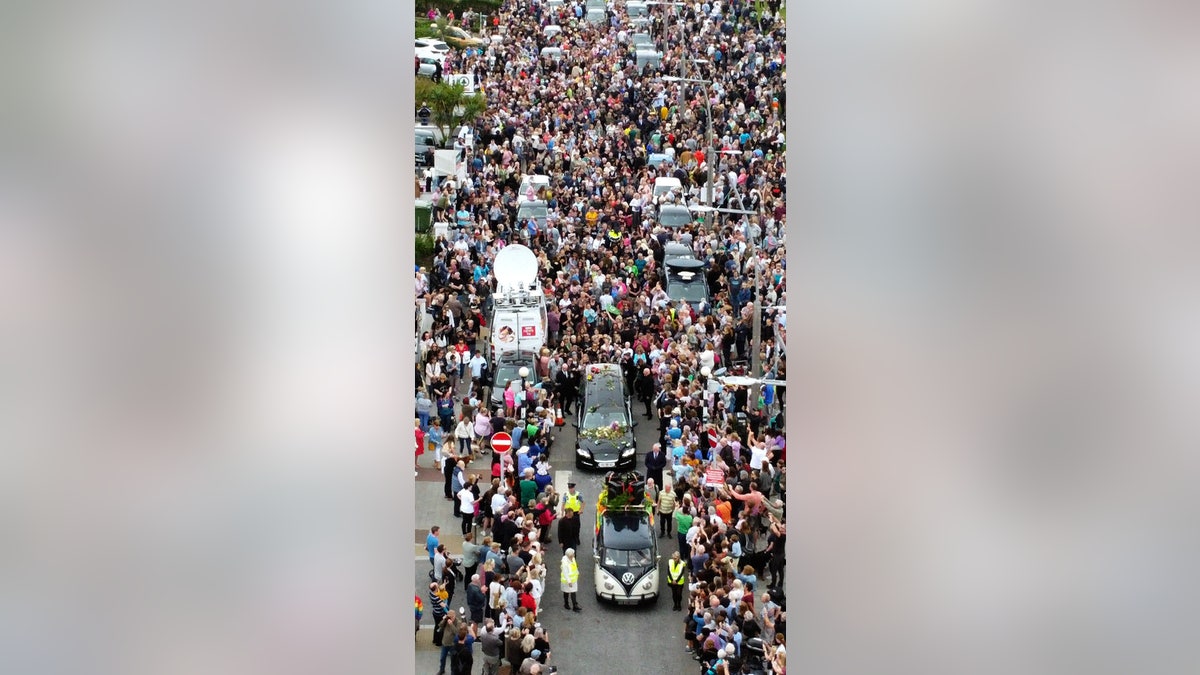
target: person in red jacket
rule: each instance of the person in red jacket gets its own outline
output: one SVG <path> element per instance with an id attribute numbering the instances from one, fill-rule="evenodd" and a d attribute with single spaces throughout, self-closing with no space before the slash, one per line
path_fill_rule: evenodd
<path id="1" fill-rule="evenodd" d="M 521 592 L 518 595 L 518 606 L 526 608 L 530 616 L 536 616 L 537 608 L 537 601 L 533 594 L 533 584 L 527 581 L 523 584 Z"/>
<path id="2" fill-rule="evenodd" d="M 425 433 L 421 428 L 421 423 L 419 418 L 416 418 L 415 423 L 415 439 L 416 443 L 415 458 L 415 462 L 419 462 L 419 458 L 425 451 L 426 440 L 425 439 Z M 417 475 L 416 470 L 413 475 Z"/>

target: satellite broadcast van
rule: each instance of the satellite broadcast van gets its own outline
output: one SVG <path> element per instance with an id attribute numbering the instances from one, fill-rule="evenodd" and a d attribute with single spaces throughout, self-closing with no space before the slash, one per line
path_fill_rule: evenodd
<path id="1" fill-rule="evenodd" d="M 528 248 L 519 244 L 511 244 L 498 251 L 494 261 L 493 275 L 496 281 L 490 325 L 491 329 L 491 347 L 493 362 L 502 354 L 539 351 L 546 344 L 547 310 L 546 299 L 538 278 L 539 265 L 535 254 Z"/>

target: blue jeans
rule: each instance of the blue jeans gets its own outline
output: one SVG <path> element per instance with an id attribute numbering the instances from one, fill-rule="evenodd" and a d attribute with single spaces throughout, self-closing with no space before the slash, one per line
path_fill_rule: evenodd
<path id="1" fill-rule="evenodd" d="M 427 432 L 429 427 L 430 418 L 430 414 L 425 412 L 420 412 L 416 414 L 420 422 L 420 427 L 423 432 Z"/>
<path id="2" fill-rule="evenodd" d="M 444 672 L 447 658 L 451 651 L 453 645 L 445 645 L 445 644 L 441 647 L 440 654 L 440 659 L 439 672 Z"/>

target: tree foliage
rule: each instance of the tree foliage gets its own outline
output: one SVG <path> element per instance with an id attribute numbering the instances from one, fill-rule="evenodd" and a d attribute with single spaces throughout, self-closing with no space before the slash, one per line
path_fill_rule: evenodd
<path id="1" fill-rule="evenodd" d="M 431 114 L 431 123 L 438 127 L 445 138 L 449 138 L 453 129 L 461 125 L 471 123 L 486 111 L 487 105 L 486 97 L 481 93 L 466 95 L 464 85 L 460 83 L 436 83 L 426 78 L 417 78 L 415 93 L 416 105 L 418 110 L 423 106 L 427 106 Z"/>

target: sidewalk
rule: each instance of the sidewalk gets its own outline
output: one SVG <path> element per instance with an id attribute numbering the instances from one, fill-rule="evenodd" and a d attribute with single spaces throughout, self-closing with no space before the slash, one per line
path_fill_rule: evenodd
<path id="1" fill-rule="evenodd" d="M 428 561 L 425 543 L 430 528 L 434 525 L 441 526 L 439 541 L 447 546 L 447 551 L 454 555 L 459 555 L 462 549 L 461 520 L 453 515 L 453 502 L 444 498 L 444 477 L 440 470 L 433 468 L 433 453 L 428 451 L 418 459 L 417 475 L 414 485 L 413 505 L 416 527 L 414 545 L 414 554 L 420 560 Z M 485 455 L 476 458 L 468 467 L 468 473 L 477 473 L 490 479 L 490 457 Z"/>

